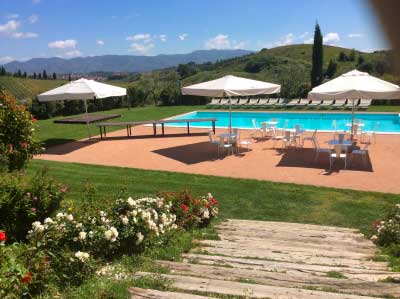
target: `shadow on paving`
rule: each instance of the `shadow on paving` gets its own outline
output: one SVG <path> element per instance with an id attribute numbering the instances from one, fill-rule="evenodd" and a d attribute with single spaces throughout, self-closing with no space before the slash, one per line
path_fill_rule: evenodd
<path id="1" fill-rule="evenodd" d="M 82 141 L 78 141 L 72 140 L 68 141 L 64 144 L 57 145 L 46 148 L 44 154 L 53 155 L 64 155 L 83 148 L 94 144 L 100 141 L 100 139 L 96 138 L 92 138 L 89 140 Z"/>
<path id="2" fill-rule="evenodd" d="M 218 154 L 217 146 L 212 144 L 207 141 L 202 142 L 184 145 L 161 149 L 156 150 L 152 151 L 152 152 L 177 161 L 184 163 L 188 165 L 195 164 L 208 161 L 212 161 L 226 158 L 227 154 L 226 150 L 224 155 L 222 151 L 219 159 Z M 248 149 L 243 148 L 239 149 L 240 154 L 234 154 L 238 157 L 242 157 L 247 150 Z"/>
<path id="3" fill-rule="evenodd" d="M 310 148 L 283 149 L 279 148 L 275 149 L 280 156 L 281 154 L 281 159 L 276 166 L 279 167 L 290 167 L 307 168 L 324 169 L 327 175 L 334 173 L 340 172 L 340 170 L 344 170 L 345 166 L 343 159 L 336 159 L 334 160 L 332 169 L 329 169 L 329 155 L 326 153 L 320 153 L 319 157 L 317 161 L 315 161 L 315 149 Z M 362 161 L 361 157 L 355 156 L 352 161 L 348 158 L 347 170 L 358 171 L 373 172 L 373 169 L 369 155 L 367 153 L 367 163 L 365 167 Z"/>
<path id="4" fill-rule="evenodd" d="M 169 134 L 166 132 L 164 136 L 160 133 L 158 133 L 155 137 L 153 134 L 139 135 L 134 135 L 134 130 L 132 127 L 132 136 L 122 135 L 124 136 L 107 136 L 102 139 L 103 141 L 112 140 L 121 140 L 138 139 L 167 138 L 186 137 L 186 138 L 193 137 L 208 136 L 208 133 L 203 132 L 191 133 L 189 134 L 191 135 L 187 135 L 187 133 L 179 133 Z"/>

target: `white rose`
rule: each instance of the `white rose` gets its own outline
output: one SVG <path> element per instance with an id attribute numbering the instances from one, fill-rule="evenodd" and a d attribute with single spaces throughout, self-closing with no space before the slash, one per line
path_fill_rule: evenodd
<path id="1" fill-rule="evenodd" d="M 135 205 L 135 201 L 130 197 L 127 199 L 127 203 L 131 206 L 134 206 Z"/>
<path id="2" fill-rule="evenodd" d="M 44 222 L 46 224 L 53 223 L 54 221 L 50 218 L 49 217 L 45 219 Z"/>
<path id="3" fill-rule="evenodd" d="M 112 239 L 113 234 L 111 230 L 107 230 L 105 233 L 105 239 L 109 241 Z"/>
<path id="4" fill-rule="evenodd" d="M 44 227 L 41 223 L 42 222 L 36 221 L 32 223 L 32 225 L 33 231 L 38 232 L 43 232 L 45 228 Z"/>
<path id="5" fill-rule="evenodd" d="M 128 217 L 124 216 L 121 218 L 121 220 L 124 225 L 128 225 L 129 221 Z"/>
<path id="6" fill-rule="evenodd" d="M 74 220 L 72 219 L 74 219 L 72 214 L 70 214 L 67 216 L 67 220 L 72 221 Z"/>
<path id="7" fill-rule="evenodd" d="M 87 235 L 86 232 L 82 231 L 79 233 L 79 239 L 83 241 L 84 240 L 85 240 Z"/>
<path id="8" fill-rule="evenodd" d="M 143 242 L 144 236 L 140 233 L 142 232 L 138 232 L 136 235 L 137 238 L 136 245 L 138 245 Z"/>

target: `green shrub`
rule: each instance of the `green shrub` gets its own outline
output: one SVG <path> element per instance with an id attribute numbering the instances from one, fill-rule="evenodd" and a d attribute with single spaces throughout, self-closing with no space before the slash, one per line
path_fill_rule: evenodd
<path id="1" fill-rule="evenodd" d="M 59 207 L 59 205 L 64 196 L 66 188 L 49 176 L 45 168 L 35 175 L 32 179 L 28 180 L 24 174 L 15 172 L 2 174 L 2 178 L 0 181 L 0 228 L 6 231 L 9 241 L 16 241 L 25 240 L 27 233 L 31 226 L 32 222 L 37 221 L 42 221 Z"/>
<path id="2" fill-rule="evenodd" d="M 25 108 L 25 106 L 17 104 L 17 100 L 6 91 L 0 89 L 0 156 L 1 156 L 0 160 L 3 164 L 2 168 L 7 168 L 9 171 L 22 169 L 27 164 L 28 160 L 32 158 L 34 154 L 38 154 L 42 149 L 39 142 L 33 136 L 34 129 L 33 124 L 34 120 L 29 112 Z"/>
<path id="3" fill-rule="evenodd" d="M 376 234 L 372 236 L 372 240 L 378 245 L 383 246 L 400 245 L 400 204 L 396 204 L 395 207 L 390 210 L 384 220 L 380 220 L 374 221 L 373 225 L 376 232 Z"/>
<path id="4" fill-rule="evenodd" d="M 160 196 L 166 198 L 167 201 L 171 202 L 171 212 L 176 215 L 177 219 L 177 225 L 182 227 L 186 229 L 191 229 L 196 228 L 203 227 L 207 226 L 210 222 L 218 213 L 218 203 L 215 199 L 211 194 L 201 197 L 195 197 L 191 195 L 188 191 L 184 191 L 180 192 L 161 193 Z"/>

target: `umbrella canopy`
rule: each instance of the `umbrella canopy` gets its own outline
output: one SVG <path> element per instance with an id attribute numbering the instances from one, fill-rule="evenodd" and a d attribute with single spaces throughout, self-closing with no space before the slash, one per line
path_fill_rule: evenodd
<path id="1" fill-rule="evenodd" d="M 125 96 L 126 94 L 126 89 L 119 87 L 98 82 L 81 78 L 81 79 L 74 81 L 68 83 L 59 87 L 38 95 L 38 101 L 41 102 L 57 101 L 62 100 L 84 100 L 98 98 L 98 99 L 110 97 Z"/>
<path id="2" fill-rule="evenodd" d="M 185 87 L 182 88 L 182 95 L 192 95 L 212 97 L 239 96 L 245 96 L 265 94 L 272 94 L 280 92 L 281 86 L 277 84 L 243 78 L 230 75 L 228 75 L 221 78 Z M 231 100 L 229 100 L 229 112 L 230 114 L 229 131 L 230 133 L 232 128 L 232 123 Z"/>
<path id="3" fill-rule="evenodd" d="M 182 88 L 182 95 L 192 95 L 213 97 L 236 96 L 245 96 L 265 94 L 271 94 L 280 92 L 281 86 L 277 84 L 254 80 L 238 77 L 232 75 L 228 75 L 221 78 L 185 87 Z"/>
<path id="4" fill-rule="evenodd" d="M 126 89 L 124 88 L 114 86 L 82 78 L 75 81 L 72 81 L 66 84 L 46 92 L 38 95 L 38 102 L 45 102 L 65 100 L 84 100 L 86 116 L 88 115 L 87 100 L 93 99 L 95 98 L 99 99 L 111 97 L 126 96 Z M 89 140 L 91 137 L 88 118 L 86 118 L 86 123 L 88 132 Z"/>
<path id="5" fill-rule="evenodd" d="M 361 72 L 357 70 L 353 70 L 316 87 L 308 94 L 308 98 L 313 100 L 338 99 L 363 99 L 361 98 L 370 99 L 400 99 L 400 88 L 399 86 L 372 76 L 365 72 Z"/>

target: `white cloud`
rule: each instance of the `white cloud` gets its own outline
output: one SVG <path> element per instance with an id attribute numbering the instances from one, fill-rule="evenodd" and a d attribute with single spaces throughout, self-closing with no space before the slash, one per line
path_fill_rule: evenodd
<path id="1" fill-rule="evenodd" d="M 19 27 L 20 26 L 20 22 L 15 20 L 11 20 L 4 24 L 0 24 L 0 34 L 10 35 L 11 34 L 16 31 Z"/>
<path id="2" fill-rule="evenodd" d="M 305 39 L 303 43 L 306 44 L 313 44 L 314 40 L 314 38 L 312 37 L 310 38 L 306 40 Z"/>
<path id="3" fill-rule="evenodd" d="M 167 38 L 168 37 L 164 34 L 162 34 L 157 37 L 161 40 L 159 41 L 166 42 Z"/>
<path id="4" fill-rule="evenodd" d="M 141 33 L 139 34 L 138 34 L 130 36 L 127 37 L 126 40 L 135 41 L 143 41 L 145 43 L 151 42 L 152 41 L 152 37 L 151 34 L 147 33 Z"/>
<path id="5" fill-rule="evenodd" d="M 12 58 L 14 57 L 6 56 L 2 56 L 4 57 L 0 57 L 0 64 L 5 64 L 10 62 L 16 59 Z"/>
<path id="6" fill-rule="evenodd" d="M 299 38 L 297 39 L 302 39 L 306 38 L 309 34 L 309 32 L 305 32 L 297 37 Z"/>
<path id="7" fill-rule="evenodd" d="M 77 41 L 73 39 L 68 39 L 66 40 L 61 40 L 50 42 L 48 45 L 49 48 L 60 49 L 62 49 L 75 48 L 77 44 Z"/>
<path id="8" fill-rule="evenodd" d="M 182 41 L 186 40 L 188 38 L 188 34 L 186 33 L 183 33 L 177 37 Z"/>
<path id="9" fill-rule="evenodd" d="M 39 20 L 39 16 L 35 14 L 32 15 L 28 17 L 28 21 L 30 24 L 34 24 L 35 23 Z"/>
<path id="10" fill-rule="evenodd" d="M 12 37 L 18 39 L 35 38 L 39 37 L 38 36 L 38 34 L 33 32 L 16 32 L 12 34 Z"/>
<path id="11" fill-rule="evenodd" d="M 82 56 L 82 52 L 78 50 L 71 50 L 73 51 L 68 51 L 63 54 L 62 53 L 62 57 L 67 58 L 71 58 L 78 57 Z"/>
<path id="12" fill-rule="evenodd" d="M 34 4 L 38 4 L 42 1 L 40 0 L 32 0 L 32 3 Z"/>
<path id="13" fill-rule="evenodd" d="M 335 44 L 336 42 L 340 41 L 340 35 L 338 33 L 334 32 L 329 32 L 331 33 L 327 33 L 323 38 L 323 43 L 329 45 Z"/>
<path id="14" fill-rule="evenodd" d="M 96 43 L 97 45 L 102 46 L 106 43 L 102 40 L 97 40 Z"/>
<path id="15" fill-rule="evenodd" d="M 240 49 L 245 47 L 246 42 L 242 41 L 230 40 L 228 35 L 220 34 L 219 34 L 213 38 L 206 41 L 205 46 L 208 49 Z"/>
<path id="16" fill-rule="evenodd" d="M 218 34 L 218 35 L 211 39 L 207 41 L 205 45 L 207 49 L 227 49 L 231 47 L 230 41 L 228 35 L 220 34 Z"/>
<path id="17" fill-rule="evenodd" d="M 348 34 L 348 37 L 351 38 L 360 38 L 364 36 L 364 34 L 358 33 L 352 33 Z"/>
<path id="18" fill-rule="evenodd" d="M 18 19 L 19 18 L 19 14 L 14 13 L 10 14 L 9 14 L 5 17 L 10 20 L 13 19 Z"/>
<path id="19" fill-rule="evenodd" d="M 275 46 L 284 46 L 288 45 L 293 44 L 295 37 L 293 33 L 289 33 L 282 38 L 279 41 L 275 42 Z"/>
<path id="20" fill-rule="evenodd" d="M 146 55 L 156 46 L 152 43 L 146 44 L 132 43 L 130 46 L 132 52 L 143 55 Z"/>

